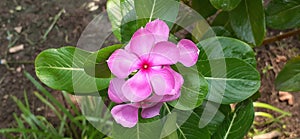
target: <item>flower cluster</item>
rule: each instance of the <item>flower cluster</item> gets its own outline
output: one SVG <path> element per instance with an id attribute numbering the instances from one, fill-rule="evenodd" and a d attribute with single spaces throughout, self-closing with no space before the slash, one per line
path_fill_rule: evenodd
<path id="1" fill-rule="evenodd" d="M 168 41 L 169 33 L 169 29 L 166 23 L 158 19 L 148 23 L 145 27 L 140 29 L 135 32 L 125 49 L 118 49 L 110 56 L 107 62 L 111 72 L 117 77 L 111 80 L 108 91 L 109 98 L 114 102 L 118 104 L 112 108 L 111 113 L 116 122 L 125 127 L 134 127 L 138 121 L 139 108 L 141 108 L 141 118 L 151 118 L 158 115 L 163 102 L 166 102 L 176 100 L 180 95 L 180 89 L 184 81 L 181 75 L 172 69 L 170 66 L 179 62 L 188 67 L 192 66 L 197 62 L 199 51 L 196 46 L 191 40 L 181 39 L 177 45 Z"/>

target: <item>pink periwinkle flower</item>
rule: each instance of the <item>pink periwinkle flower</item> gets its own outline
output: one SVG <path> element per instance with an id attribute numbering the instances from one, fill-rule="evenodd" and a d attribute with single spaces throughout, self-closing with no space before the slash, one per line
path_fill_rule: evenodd
<path id="1" fill-rule="evenodd" d="M 180 89 L 184 81 L 182 76 L 171 68 L 170 66 L 179 62 L 188 67 L 192 66 L 197 62 L 199 51 L 196 45 L 191 40 L 182 39 L 177 45 L 168 41 L 169 31 L 167 24 L 162 21 L 163 20 L 156 20 L 148 23 L 145 27 L 140 29 L 135 32 L 125 49 L 118 49 L 110 56 L 107 62 L 111 71 L 117 78 L 112 79 L 109 86 L 108 93 L 110 100 L 118 104 L 112 108 L 111 113 L 116 122 L 125 127 L 134 127 L 138 121 L 138 111 L 140 107 L 142 109 L 141 114 L 141 118 L 151 118 L 158 115 L 164 101 L 165 102 L 176 100 L 180 95 Z M 129 78 L 130 75 L 134 75 L 133 76 Z"/>

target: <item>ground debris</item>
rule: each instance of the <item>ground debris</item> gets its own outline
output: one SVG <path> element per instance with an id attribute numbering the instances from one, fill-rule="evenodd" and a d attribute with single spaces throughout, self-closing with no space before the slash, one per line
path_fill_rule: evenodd
<path id="1" fill-rule="evenodd" d="M 287 101 L 289 105 L 294 105 L 294 99 L 293 95 L 288 92 L 279 91 L 279 99 L 282 101 Z"/>
<path id="2" fill-rule="evenodd" d="M 277 131 L 273 131 L 265 134 L 258 135 L 253 137 L 253 139 L 271 139 L 276 138 L 280 136 L 281 136 L 281 132 Z"/>
<path id="3" fill-rule="evenodd" d="M 9 53 L 15 53 L 20 51 L 24 49 L 24 45 L 22 43 L 21 45 L 17 45 L 13 47 L 9 48 Z"/>

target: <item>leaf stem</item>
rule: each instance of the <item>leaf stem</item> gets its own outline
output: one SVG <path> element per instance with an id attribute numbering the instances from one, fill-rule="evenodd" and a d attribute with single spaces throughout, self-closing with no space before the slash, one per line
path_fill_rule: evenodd
<path id="1" fill-rule="evenodd" d="M 269 37 L 264 40 L 262 44 L 263 45 L 269 44 L 283 39 L 297 35 L 299 35 L 300 33 L 300 29 L 296 29 L 296 30 L 289 31 L 282 34 L 277 35 L 275 36 Z"/>

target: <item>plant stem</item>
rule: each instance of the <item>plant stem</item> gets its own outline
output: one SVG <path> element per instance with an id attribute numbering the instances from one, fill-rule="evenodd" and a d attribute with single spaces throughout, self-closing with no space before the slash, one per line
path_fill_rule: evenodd
<path id="1" fill-rule="evenodd" d="M 295 29 L 297 30 L 288 31 L 290 32 L 285 32 L 285 33 L 270 37 L 269 37 L 264 40 L 262 45 L 264 45 L 272 43 L 276 41 L 277 41 L 290 37 L 300 34 L 300 29 Z"/>

